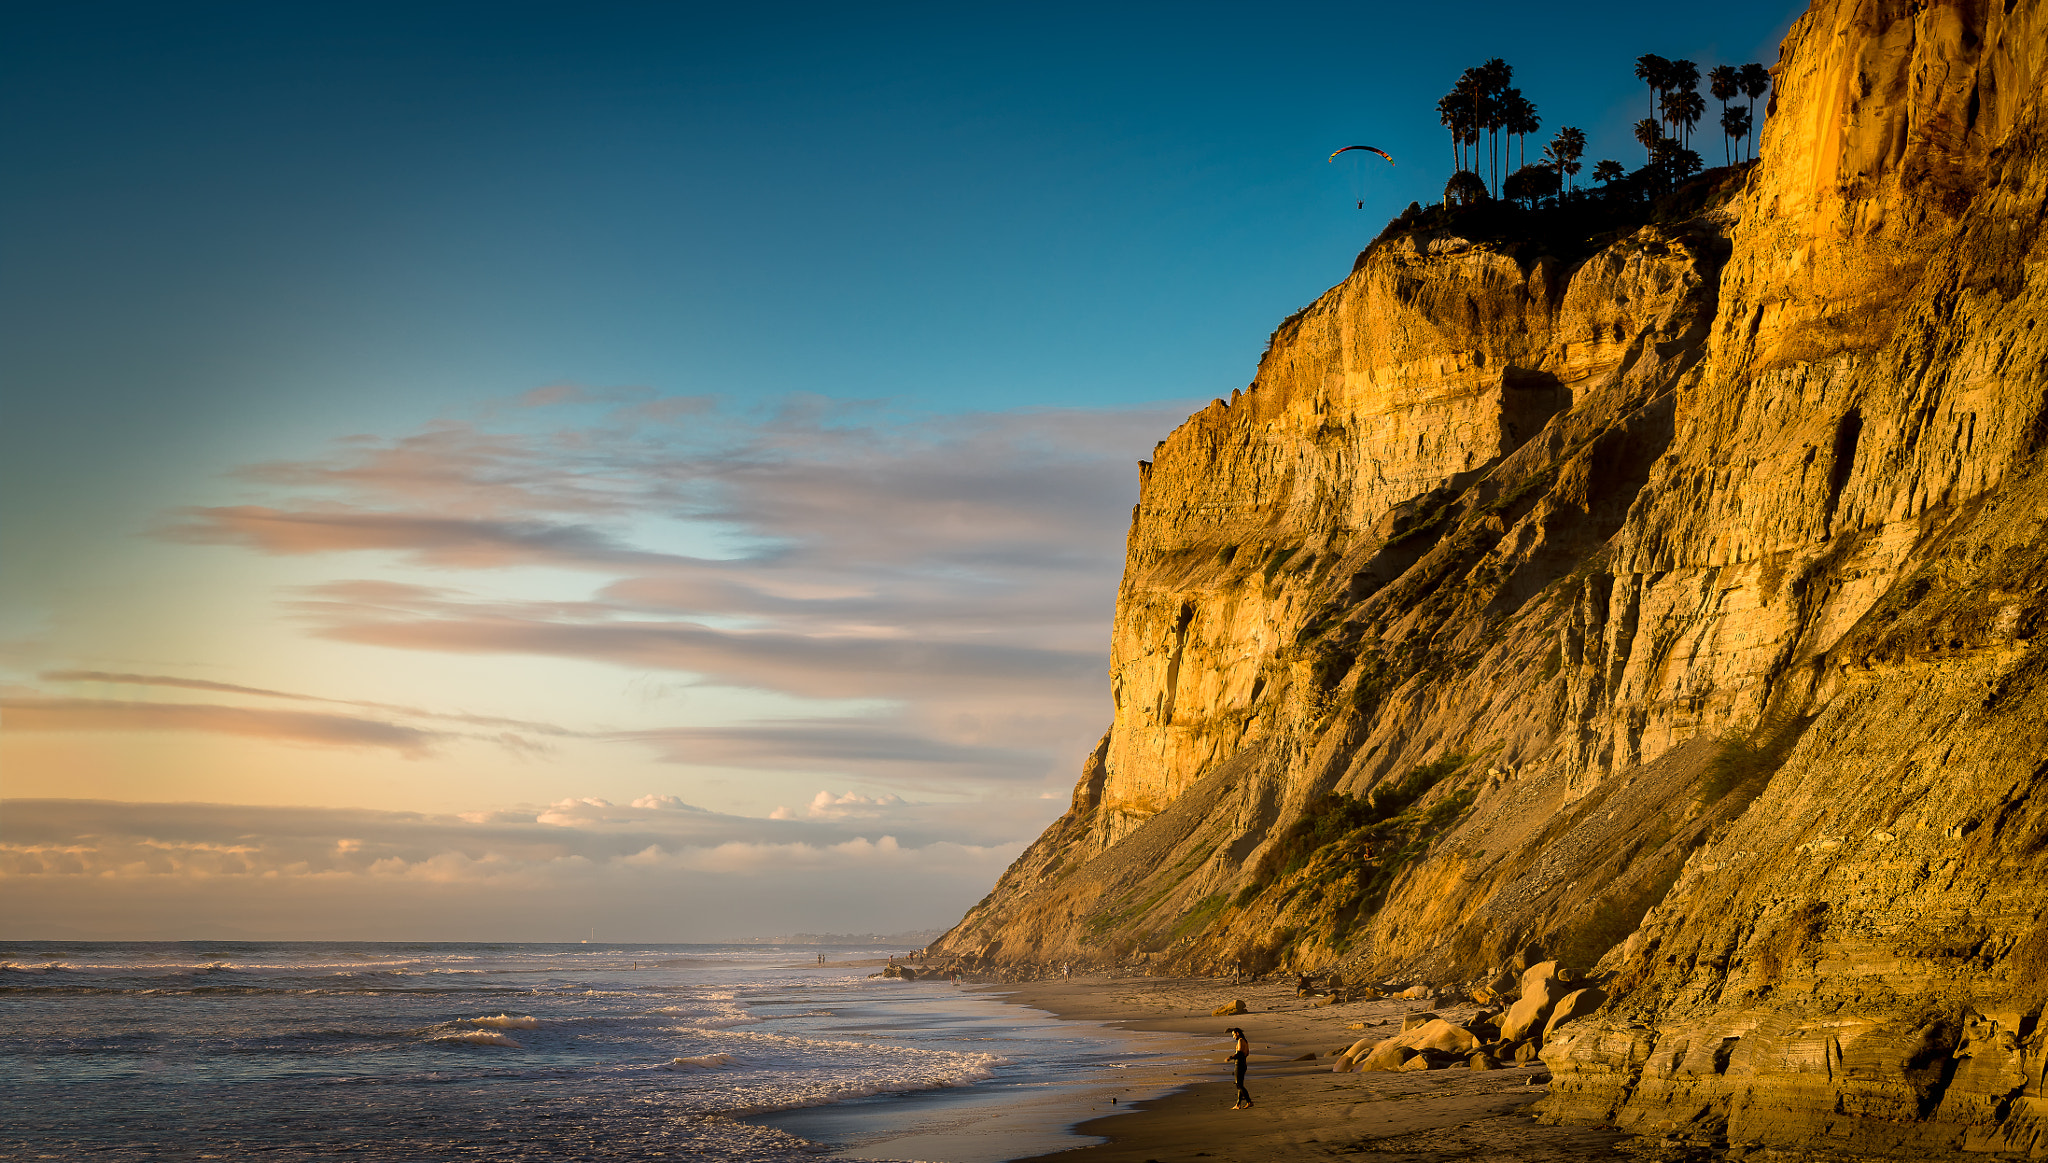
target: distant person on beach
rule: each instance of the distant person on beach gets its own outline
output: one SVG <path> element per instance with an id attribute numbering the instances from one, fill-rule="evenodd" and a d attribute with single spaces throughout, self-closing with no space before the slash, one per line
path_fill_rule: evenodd
<path id="1" fill-rule="evenodd" d="M 1237 1100 L 1232 1109 L 1249 1109 L 1255 1104 L 1245 1087 L 1245 1078 L 1249 1054 L 1249 1044 L 1245 1033 L 1241 1028 L 1231 1027 L 1225 1031 L 1235 1037 L 1234 1050 L 1229 1060 L 1235 1062 L 1235 1071 Z"/>

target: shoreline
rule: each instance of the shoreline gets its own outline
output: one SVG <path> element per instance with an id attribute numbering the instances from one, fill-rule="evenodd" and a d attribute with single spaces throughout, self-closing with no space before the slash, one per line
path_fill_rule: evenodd
<path id="1" fill-rule="evenodd" d="M 1129 1030 L 1184 1035 L 1198 1049 L 1193 1070 L 1180 1066 L 1182 1081 L 1170 1091 L 1072 1124 L 1072 1133 L 1108 1141 L 1016 1158 L 1012 1163 L 1193 1163 L 1283 1163 L 1328 1159 L 1332 1153 L 1368 1152 L 1387 1163 L 1430 1163 L 1495 1158 L 1523 1163 L 1561 1163 L 1611 1155 L 1632 1136 L 1612 1129 L 1538 1124 L 1529 1108 L 1547 1093 L 1548 1071 L 1540 1065 L 1337 1074 L 1330 1069 L 1336 1052 L 1361 1038 L 1399 1034 L 1405 1016 L 1428 1011 L 1461 1022 L 1476 1009 L 1389 998 L 1336 1004 L 1296 997 L 1293 986 L 1279 979 L 1250 985 L 1225 978 L 1089 978 L 975 986 L 975 990 L 1065 1019 Z M 1243 1027 L 1253 1048 L 1246 1085 L 1256 1105 L 1233 1111 L 1234 1088 L 1225 1027 Z M 1211 1010 L 1242 999 L 1248 1013 L 1214 1017 Z"/>
<path id="2" fill-rule="evenodd" d="M 1194 1044 L 1173 1036 L 1120 1029 L 1108 1023 L 1069 1019 L 1030 1005 L 1012 1005 L 999 991 L 975 985 L 956 988 L 936 974 L 919 981 L 872 981 L 877 1002 L 892 994 L 926 1028 L 912 1037 L 922 1048 L 995 1054 L 1010 1061 L 993 1076 L 959 1084 L 878 1094 L 735 1116 L 741 1122 L 786 1133 L 814 1144 L 814 1158 L 835 1160 L 1003 1163 L 1024 1155 L 1063 1155 L 1101 1140 L 1076 1126 L 1133 1100 L 1153 1099 L 1184 1084 Z M 892 1039 L 900 1028 L 886 1018 L 880 1025 L 846 1030 L 859 1037 Z M 804 965 L 795 968 L 864 969 L 887 967 L 887 959 Z"/>

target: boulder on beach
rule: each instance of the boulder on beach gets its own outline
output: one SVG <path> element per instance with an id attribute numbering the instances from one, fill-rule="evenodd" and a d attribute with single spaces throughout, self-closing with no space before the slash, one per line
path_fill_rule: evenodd
<path id="1" fill-rule="evenodd" d="M 1404 1062 L 1398 1069 L 1403 1072 L 1428 1070 L 1433 1067 L 1427 1055 L 1417 1054 Z"/>
<path id="2" fill-rule="evenodd" d="M 1501 1036 L 1508 1040 L 1517 1040 L 1532 1033 L 1540 1033 L 1554 1006 L 1569 990 L 1569 985 L 1558 977 L 1558 964 L 1552 960 L 1532 967 L 1523 976 L 1521 998 L 1510 1007 L 1499 1026 Z"/>
<path id="3" fill-rule="evenodd" d="M 1429 1050 L 1461 1054 L 1469 1054 L 1478 1048 L 1480 1041 L 1469 1031 L 1438 1017 L 1403 1035 L 1401 1039 L 1406 1045 L 1418 1050 Z"/>
<path id="4" fill-rule="evenodd" d="M 1500 1068 L 1500 1063 L 1490 1054 L 1483 1052 L 1471 1054 L 1467 1061 L 1468 1067 L 1474 1070 L 1493 1070 Z"/>
<path id="5" fill-rule="evenodd" d="M 1357 1062 L 1355 1069 L 1361 1072 L 1405 1070 L 1406 1064 L 1419 1057 L 1414 1049 L 1400 1044 L 1400 1039 L 1386 1039 L 1371 1050 L 1363 1060 Z"/>
<path id="6" fill-rule="evenodd" d="M 1520 1043 L 1514 1048 L 1514 1061 L 1518 1064 L 1528 1064 L 1540 1062 L 1540 1041 L 1536 1039 L 1531 1039 Z"/>
<path id="7" fill-rule="evenodd" d="M 1421 1011 L 1404 1015 L 1402 1026 L 1403 1034 L 1420 1028 L 1433 1021 L 1440 1020 L 1440 1016 L 1434 1012 Z"/>
<path id="8" fill-rule="evenodd" d="M 1608 998 L 1600 989 L 1588 987 L 1569 993 L 1554 1005 L 1552 1015 L 1542 1033 L 1547 1041 L 1559 1027 L 1577 1018 L 1591 1014 Z"/>
<path id="9" fill-rule="evenodd" d="M 1393 996 L 1403 999 L 1424 999 L 1432 996 L 1431 986 L 1423 985 L 1417 985 L 1401 991 Z"/>
<path id="10" fill-rule="evenodd" d="M 1332 1067 L 1332 1073 L 1344 1073 L 1353 1071 L 1354 1061 L 1348 1053 L 1339 1053 Z"/>
<path id="11" fill-rule="evenodd" d="M 1248 1008 L 1242 999 L 1234 999 L 1230 1002 L 1211 1011 L 1213 1016 L 1232 1016 L 1245 1014 L 1249 1012 Z"/>

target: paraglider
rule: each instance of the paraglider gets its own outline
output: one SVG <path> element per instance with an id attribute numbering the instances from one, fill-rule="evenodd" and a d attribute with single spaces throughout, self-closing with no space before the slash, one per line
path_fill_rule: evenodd
<path id="1" fill-rule="evenodd" d="M 1366 145 L 1353 145 L 1341 148 L 1330 155 L 1329 161 L 1334 163 L 1340 154 L 1354 150 L 1362 150 L 1378 156 L 1390 165 L 1395 164 L 1391 156 L 1377 147 Z M 1359 209 L 1363 209 L 1363 192 L 1361 187 L 1357 203 Z"/>
<path id="2" fill-rule="evenodd" d="M 1341 148 L 1330 155 L 1330 160 L 1334 162 L 1335 158 L 1340 154 L 1352 150 L 1364 150 L 1377 155 L 1386 161 L 1391 165 L 1395 164 L 1391 156 L 1379 148 L 1368 145 L 1354 145 Z"/>

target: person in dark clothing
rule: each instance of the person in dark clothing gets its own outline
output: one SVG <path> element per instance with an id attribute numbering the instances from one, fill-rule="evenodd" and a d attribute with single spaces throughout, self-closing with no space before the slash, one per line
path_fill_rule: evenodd
<path id="1" fill-rule="evenodd" d="M 1253 1101 L 1245 1087 L 1245 1077 L 1249 1054 L 1249 1043 L 1244 1031 L 1240 1028 L 1233 1027 L 1225 1030 L 1235 1038 L 1234 1051 L 1229 1059 L 1235 1063 L 1237 1100 L 1232 1109 L 1247 1109 L 1253 1106 Z"/>

